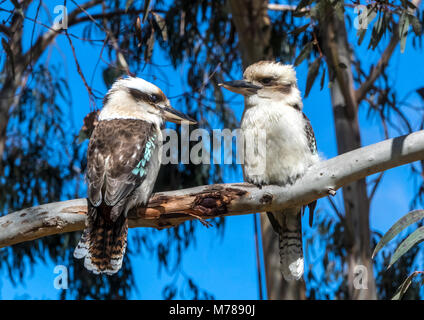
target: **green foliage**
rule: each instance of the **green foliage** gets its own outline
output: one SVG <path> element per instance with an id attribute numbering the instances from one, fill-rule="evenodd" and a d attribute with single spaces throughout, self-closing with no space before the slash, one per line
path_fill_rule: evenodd
<path id="1" fill-rule="evenodd" d="M 346 234 L 345 222 L 330 212 L 321 212 L 317 214 L 317 220 L 314 227 L 306 232 L 305 236 L 306 244 L 305 259 L 312 262 L 305 275 L 305 279 L 307 286 L 307 293 L 308 299 L 335 299 L 339 300 L 348 298 L 348 290 L 346 278 L 347 260 L 347 249 L 351 245 L 348 241 Z M 387 250 L 381 249 L 374 259 L 374 268 L 378 299 L 390 299 L 394 297 L 396 293 L 405 281 L 405 274 L 414 274 L 414 268 L 419 267 L 419 248 L 416 246 L 400 257 L 395 267 L 388 269 L 386 268 L 392 256 Z M 420 286 L 417 282 L 412 281 L 406 294 L 402 298 L 416 300 L 421 298 L 420 291 Z M 372 232 L 372 242 L 374 247 L 382 239 L 381 235 Z M 317 270 L 324 270 L 318 273 Z"/>
<path id="2" fill-rule="evenodd" d="M 318 74 L 322 60 L 321 57 L 319 57 L 314 60 L 314 61 L 310 66 L 308 70 L 306 86 L 305 91 L 305 98 L 308 96 L 314 82 Z"/>
<path id="3" fill-rule="evenodd" d="M 389 268 L 403 255 L 408 251 L 415 245 L 423 241 L 424 237 L 424 227 L 420 227 L 420 228 L 416 230 L 403 241 L 396 250 L 393 255 L 391 259 L 390 263 L 388 267 Z"/>
<path id="4" fill-rule="evenodd" d="M 423 219 L 424 217 L 424 210 L 415 210 L 410 212 L 398 220 L 386 233 L 381 239 L 375 248 L 372 256 L 375 257 L 378 252 L 391 240 L 403 230 L 409 226 Z"/>
<path id="5" fill-rule="evenodd" d="M 395 294 L 392 298 L 392 300 L 401 300 L 411 285 L 414 277 L 424 274 L 422 273 L 424 272 L 416 271 L 414 272 L 406 278 L 406 280 L 400 285 Z M 421 285 L 423 285 L 423 281 L 421 281 Z"/>
<path id="6" fill-rule="evenodd" d="M 413 224 L 423 220 L 424 216 L 424 210 L 415 210 L 410 212 L 397 221 L 381 239 L 374 250 L 373 257 L 391 240 L 402 231 Z M 403 241 L 398 246 L 391 258 L 387 268 L 389 268 L 408 252 L 416 245 L 424 240 L 424 227 L 420 227 L 413 232 Z M 414 270 L 398 288 L 392 299 L 400 301 L 410 286 L 414 277 L 423 273 L 424 272 Z"/>

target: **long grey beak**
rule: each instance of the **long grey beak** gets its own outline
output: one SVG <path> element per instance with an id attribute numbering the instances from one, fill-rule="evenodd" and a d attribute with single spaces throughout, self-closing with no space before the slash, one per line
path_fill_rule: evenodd
<path id="1" fill-rule="evenodd" d="M 219 84 L 219 86 L 222 86 L 227 89 L 233 92 L 244 95 L 251 95 L 256 93 L 262 87 L 253 84 L 245 80 L 236 80 L 234 81 L 230 81 Z"/>
<path id="2" fill-rule="evenodd" d="M 165 120 L 168 121 L 176 123 L 180 123 L 185 121 L 189 123 L 190 124 L 196 124 L 197 122 L 193 119 L 186 115 L 176 110 L 172 107 L 170 105 L 166 105 L 168 106 L 161 107 L 162 113 Z"/>

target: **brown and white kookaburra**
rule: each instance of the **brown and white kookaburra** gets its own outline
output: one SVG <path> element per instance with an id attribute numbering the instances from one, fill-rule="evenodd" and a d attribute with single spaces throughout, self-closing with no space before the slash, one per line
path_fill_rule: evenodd
<path id="1" fill-rule="evenodd" d="M 252 158 L 244 157 L 243 173 L 245 181 L 259 186 L 266 185 L 277 185 L 284 186 L 293 183 L 305 173 L 308 168 L 319 160 L 314 133 L 309 120 L 302 111 L 303 106 L 300 92 L 297 85 L 296 73 L 292 66 L 270 61 L 261 61 L 247 67 L 243 75 L 243 80 L 232 81 L 223 83 L 222 86 L 231 91 L 241 94 L 245 97 L 245 107 L 241 123 L 241 128 L 246 140 L 251 136 L 247 137 L 245 132 L 258 137 L 264 133 L 266 137 L 266 154 L 260 156 L 264 159 L 263 163 Z M 282 275 L 287 280 L 298 280 L 302 277 L 304 270 L 304 263 L 302 241 L 301 212 L 304 208 L 296 207 L 273 212 L 266 212 L 273 228 L 279 235 L 279 249 Z M 312 215 L 316 202 L 309 205 L 310 215 Z M 264 165 L 263 170 L 257 170 L 259 165 Z"/>
<path id="2" fill-rule="evenodd" d="M 104 98 L 103 107 L 99 115 L 99 121 L 90 139 L 87 152 L 88 205 L 88 216 L 86 226 L 79 243 L 74 252 L 74 258 L 84 258 L 84 267 L 96 274 L 103 273 L 109 275 L 116 273 L 121 267 L 127 244 L 127 233 L 128 227 L 127 214 L 130 209 L 137 206 L 146 204 L 152 192 L 160 167 L 160 145 L 162 141 L 161 130 L 165 121 L 196 123 L 192 119 L 172 108 L 168 99 L 158 87 L 140 78 L 131 77 L 117 80 L 113 85 Z"/>

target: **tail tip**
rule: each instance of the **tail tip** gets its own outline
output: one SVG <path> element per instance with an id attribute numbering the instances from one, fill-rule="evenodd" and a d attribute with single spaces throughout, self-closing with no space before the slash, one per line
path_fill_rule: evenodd
<path id="1" fill-rule="evenodd" d="M 286 281 L 291 281 L 295 280 L 297 281 L 301 279 L 304 273 L 304 259 L 302 258 L 298 258 L 285 267 L 283 265 L 281 270 L 283 276 Z"/>
<path id="2" fill-rule="evenodd" d="M 87 255 L 84 260 L 84 267 L 90 272 L 96 275 L 99 275 L 104 274 L 108 276 L 111 276 L 115 274 L 121 269 L 122 265 L 122 259 L 117 259 L 115 263 L 111 262 L 104 266 L 97 264 L 94 264 L 92 261 L 91 256 Z"/>
<path id="3" fill-rule="evenodd" d="M 74 258 L 79 259 L 81 259 L 87 256 L 88 252 L 88 248 L 86 245 L 86 243 L 82 243 L 80 241 L 75 249 L 73 254 Z"/>

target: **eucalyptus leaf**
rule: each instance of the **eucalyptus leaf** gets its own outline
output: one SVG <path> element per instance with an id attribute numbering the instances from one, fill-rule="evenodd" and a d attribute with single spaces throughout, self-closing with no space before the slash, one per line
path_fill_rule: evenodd
<path id="1" fill-rule="evenodd" d="M 142 36 L 141 21 L 139 17 L 137 17 L 135 25 L 135 32 L 137 39 L 139 43 L 136 45 L 139 47 L 141 46 L 143 41 Z"/>
<path id="2" fill-rule="evenodd" d="M 125 7 L 125 11 L 127 12 L 130 6 L 133 4 L 134 0 L 127 0 L 126 3 Z"/>
<path id="3" fill-rule="evenodd" d="M 412 26 L 412 28 L 415 34 L 418 36 L 420 35 L 422 31 L 422 27 L 421 23 L 417 17 L 413 15 L 408 15 L 410 20 L 410 22 Z"/>
<path id="4" fill-rule="evenodd" d="M 403 255 L 408 251 L 416 244 L 422 242 L 424 239 L 424 227 L 421 227 L 416 230 L 403 241 L 398 247 L 395 251 L 390 261 L 388 268 L 389 268 Z"/>
<path id="5" fill-rule="evenodd" d="M 295 58 L 294 66 L 298 66 L 305 58 L 307 58 L 312 50 L 313 46 L 313 44 L 311 41 L 304 46 L 296 59 Z"/>
<path id="6" fill-rule="evenodd" d="M 151 28 L 150 36 L 149 37 L 147 41 L 146 46 L 144 57 L 145 61 L 148 62 L 151 60 L 152 52 L 153 54 L 153 49 L 155 41 L 154 32 L 153 28 Z"/>
<path id="7" fill-rule="evenodd" d="M 412 282 L 412 279 L 416 276 L 422 273 L 418 271 L 415 271 L 405 279 L 405 280 L 399 287 L 395 293 L 391 300 L 398 300 L 402 299 L 403 295 L 405 294 Z"/>
<path id="8" fill-rule="evenodd" d="M 424 210 L 415 210 L 408 213 L 397 221 L 387 232 L 381 239 L 376 246 L 373 253 L 372 258 L 374 258 L 379 251 L 391 240 L 398 234 L 403 230 L 412 224 L 415 223 L 424 218 Z"/>
<path id="9" fill-rule="evenodd" d="M 358 45 L 361 45 L 362 42 L 366 33 L 366 30 L 368 29 L 359 29 L 357 33 L 358 39 Z"/>
<path id="10" fill-rule="evenodd" d="M 308 96 L 313 84 L 314 83 L 319 71 L 319 68 L 321 63 L 321 59 L 319 56 L 310 66 L 308 71 L 307 78 L 305 93 L 305 98 Z"/>
<path id="11" fill-rule="evenodd" d="M 367 16 L 368 16 L 368 24 L 373 20 L 374 20 L 377 15 L 376 9 L 377 11 L 376 7 L 372 7 L 372 9 L 370 9 Z"/>
<path id="12" fill-rule="evenodd" d="M 291 34 L 296 35 L 297 35 L 305 31 L 310 25 L 310 23 L 309 23 L 305 25 L 297 28 L 291 32 Z"/>
<path id="13" fill-rule="evenodd" d="M 144 3 L 144 12 L 143 16 L 142 23 L 144 23 L 149 13 L 151 0 L 145 0 Z"/>
<path id="14" fill-rule="evenodd" d="M 309 10 L 302 10 L 300 11 L 293 11 L 293 13 L 292 13 L 294 17 L 302 17 L 307 15 L 311 13 L 307 11 Z"/>
<path id="15" fill-rule="evenodd" d="M 161 34 L 164 41 L 167 41 L 168 39 L 168 35 L 167 30 L 166 23 L 164 18 L 158 14 L 152 11 L 153 12 L 151 12 L 154 18 L 154 19 L 158 26 L 161 31 Z"/>
<path id="16" fill-rule="evenodd" d="M 403 53 L 406 45 L 407 33 L 409 26 L 409 15 L 404 12 L 403 12 L 400 18 L 399 23 L 399 29 L 400 45 L 401 53 Z"/>
<path id="17" fill-rule="evenodd" d="M 375 49 L 381 39 L 384 32 L 383 26 L 384 24 L 384 13 L 383 15 L 378 18 L 378 19 L 374 24 L 371 37 L 370 46 L 368 46 L 373 48 L 371 49 Z"/>
<path id="18" fill-rule="evenodd" d="M 299 12 L 300 10 L 304 8 L 310 4 L 311 0 L 301 0 L 296 8 L 295 12 Z"/>

